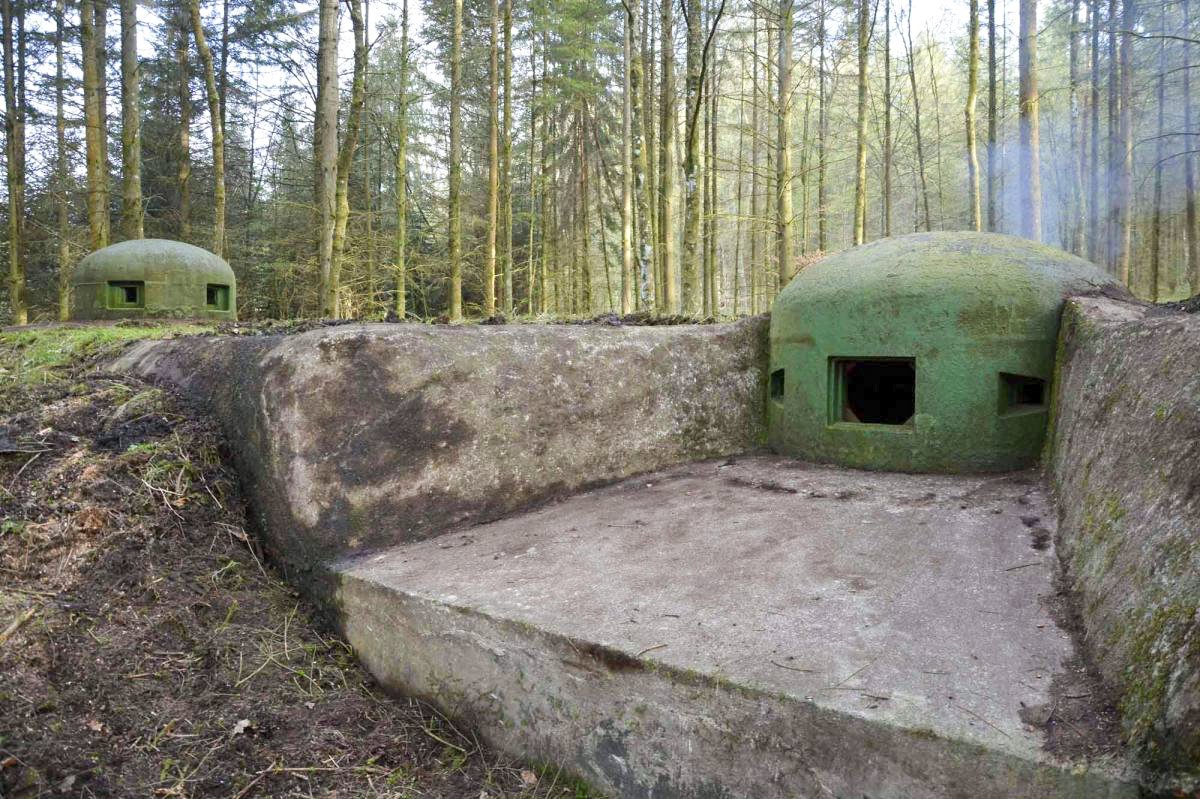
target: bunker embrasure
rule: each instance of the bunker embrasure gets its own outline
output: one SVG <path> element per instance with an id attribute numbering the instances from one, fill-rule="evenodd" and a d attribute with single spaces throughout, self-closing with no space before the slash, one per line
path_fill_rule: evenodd
<path id="1" fill-rule="evenodd" d="M 143 239 L 122 242 L 93 252 L 78 264 L 72 276 L 72 318 L 78 320 L 136 318 L 167 318 L 236 320 L 236 279 L 229 264 L 211 252 L 183 242 L 160 239 Z"/>
<path id="2" fill-rule="evenodd" d="M 1027 467 L 1036 460 L 1044 439 L 1059 320 L 1065 297 L 1119 284 L 1096 266 L 1056 249 L 1011 236 L 963 232 L 915 234 L 885 239 L 826 258 L 801 272 L 777 298 L 772 313 L 768 418 L 770 447 L 776 452 L 863 468 L 926 472 L 1003 471 Z"/>

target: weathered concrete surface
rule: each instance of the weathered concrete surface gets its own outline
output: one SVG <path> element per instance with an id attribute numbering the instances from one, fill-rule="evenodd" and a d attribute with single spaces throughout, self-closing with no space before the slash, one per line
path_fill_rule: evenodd
<path id="1" fill-rule="evenodd" d="M 1083 298 L 1068 303 L 1061 332 L 1059 374 L 1047 463 L 1060 503 L 1060 550 L 1078 593 L 1090 651 L 1102 673 L 1123 690 L 1122 713 L 1127 739 L 1143 748 L 1151 760 L 1200 775 L 1200 463 L 1200 317 L 1097 298 Z"/>
<path id="2" fill-rule="evenodd" d="M 514 517 L 339 564 L 340 624 L 362 660 L 386 686 L 426 696 L 451 713 L 467 715 L 495 743 L 531 758 L 566 764 L 606 791 L 625 797 L 1095 797 L 1136 795 L 1115 761 L 1062 761 L 1044 751 L 1044 732 L 1026 723 L 1069 714 L 1091 694 L 1064 665 L 1073 654 L 1070 636 L 1055 623 L 1053 515 L 1032 472 L 995 477 L 920 476 L 854 472 L 771 457 L 748 457 L 733 462 L 709 461 L 625 481 Z"/>
<path id="3" fill-rule="evenodd" d="M 287 337 L 212 337 L 138 343 L 110 368 L 170 383 L 207 405 L 225 427 L 254 511 L 271 549 L 301 583 L 326 560 L 347 552 L 425 538 L 460 523 L 493 519 L 530 504 L 586 486 L 695 459 L 742 452 L 761 446 L 766 437 L 763 418 L 766 320 L 760 317 L 729 325 L 663 327 L 346 325 Z"/>

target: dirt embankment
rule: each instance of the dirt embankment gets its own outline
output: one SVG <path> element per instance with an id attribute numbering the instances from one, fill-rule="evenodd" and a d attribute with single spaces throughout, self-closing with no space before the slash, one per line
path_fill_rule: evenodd
<path id="1" fill-rule="evenodd" d="M 0 334 L 0 795 L 12 799 L 43 796 L 261 797 L 294 795 L 469 797 L 584 795 L 549 770 L 536 773 L 488 752 L 471 734 L 415 700 L 389 699 L 379 692 L 343 642 L 325 633 L 303 601 L 280 580 L 249 537 L 236 482 L 221 460 L 222 443 L 215 429 L 162 392 L 134 380 L 87 377 L 78 361 L 56 366 L 71 342 L 38 338 L 76 333 Z"/>

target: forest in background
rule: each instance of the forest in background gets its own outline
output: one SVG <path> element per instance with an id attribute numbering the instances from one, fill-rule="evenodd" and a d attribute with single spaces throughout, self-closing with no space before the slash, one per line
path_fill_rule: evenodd
<path id="1" fill-rule="evenodd" d="M 932 20 L 909 0 L 613 0 L 321 0 L 314 6 L 289 0 L 120 0 L 0 0 L 3 46 L 6 281 L 0 316 L 18 322 L 66 317 L 71 266 L 98 246 L 144 236 L 186 240 L 222 254 L 236 270 L 241 317 L 440 318 L 647 312 L 722 317 L 764 311 L 791 275 L 825 252 L 917 230 L 978 229 L 1016 233 L 1079 253 L 1118 275 L 1141 297 L 1169 300 L 1200 291 L 1194 168 L 1200 133 L 1192 118 L 1192 74 L 1197 36 L 1190 0 L 1058 0 L 1048 3 L 963 0 L 963 24 Z"/>

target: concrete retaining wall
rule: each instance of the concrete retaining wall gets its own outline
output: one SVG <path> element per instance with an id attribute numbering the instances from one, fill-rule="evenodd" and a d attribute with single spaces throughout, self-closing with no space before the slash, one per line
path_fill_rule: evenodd
<path id="1" fill-rule="evenodd" d="M 274 553 L 301 585 L 320 573 L 320 565 L 346 553 L 433 536 L 459 525 L 489 520 L 553 496 L 673 464 L 754 450 L 763 444 L 767 319 L 760 317 L 728 325 L 655 327 L 346 325 L 285 337 L 213 337 L 137 343 L 112 368 L 174 385 L 214 413 L 225 426 L 253 511 Z"/>
<path id="2" fill-rule="evenodd" d="M 1078 298 L 1068 302 L 1062 323 L 1055 404 L 1046 465 L 1060 502 L 1059 551 L 1079 597 L 1087 644 L 1101 673 L 1122 691 L 1121 710 L 1126 736 L 1151 761 L 1172 769 L 1195 770 L 1200 762 L 1200 402 L 1200 316 L 1156 310 L 1103 298 Z"/>

